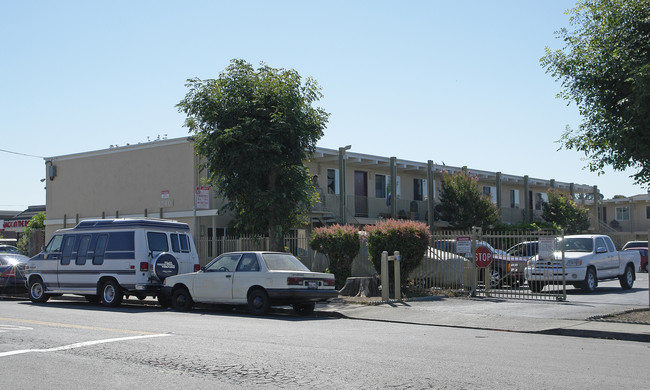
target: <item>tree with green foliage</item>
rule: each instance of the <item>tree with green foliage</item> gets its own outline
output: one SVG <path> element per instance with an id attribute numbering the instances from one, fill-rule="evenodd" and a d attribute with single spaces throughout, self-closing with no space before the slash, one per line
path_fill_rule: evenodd
<path id="1" fill-rule="evenodd" d="M 552 189 L 548 191 L 548 202 L 543 203 L 543 209 L 542 218 L 547 222 L 555 224 L 564 230 L 566 234 L 573 234 L 585 232 L 589 227 L 590 223 L 589 218 L 589 210 L 585 207 L 578 205 L 571 197 L 561 193 L 556 190 Z"/>
<path id="2" fill-rule="evenodd" d="M 45 228 L 45 223 L 46 216 L 44 212 L 39 212 L 32 217 L 25 228 L 23 230 L 23 234 L 16 244 L 20 252 L 26 255 L 30 255 L 30 237 L 32 231 Z M 39 245 L 38 243 L 35 245 Z"/>
<path id="3" fill-rule="evenodd" d="M 257 69 L 245 61 L 237 59 L 233 61 L 217 79 L 201 80 L 197 78 L 189 79 L 186 85 L 190 90 L 177 106 L 179 111 L 186 114 L 185 126 L 194 134 L 195 150 L 205 160 L 200 166 L 208 171 L 207 180 L 227 202 L 225 208 L 235 213 L 236 227 L 241 233 L 269 233 L 271 250 L 282 250 L 284 233 L 305 222 L 308 210 L 316 196 L 316 191 L 304 162 L 313 154 L 317 142 L 322 136 L 329 114 L 311 105 L 322 97 L 321 89 L 313 78 L 303 80 L 295 70 L 275 69 L 263 64 Z"/>
<path id="4" fill-rule="evenodd" d="M 561 81 L 564 91 L 557 96 L 571 102 L 575 102 L 583 119 L 578 130 L 567 129 L 559 141 L 566 148 L 584 152 L 588 168 L 592 171 L 602 173 L 605 166 L 610 166 L 616 170 L 631 168 L 639 170 L 632 176 L 637 184 L 650 184 L 650 0 L 579 0 L 575 8 L 568 10 L 571 29 L 563 28 L 555 35 L 565 43 L 564 49 L 552 50 L 547 47 L 545 55 L 540 60 L 543 67 L 557 80 Z"/>
<path id="5" fill-rule="evenodd" d="M 462 171 L 451 174 L 447 172 L 443 172 L 441 183 L 442 185 L 440 196 L 440 219 L 448 222 L 453 229 L 469 229 L 475 226 L 485 229 L 497 222 L 499 218 L 499 212 L 496 206 L 492 202 L 489 196 L 483 194 L 479 187 L 478 181 L 478 177 L 469 173 L 465 167 Z"/>
<path id="6" fill-rule="evenodd" d="M 409 275 L 419 266 L 430 244 L 431 234 L 427 225 L 421 222 L 406 220 L 387 219 L 376 223 L 375 225 L 368 225 L 363 228 L 367 235 L 368 253 L 376 271 L 381 272 L 381 255 L 383 251 L 388 251 L 391 257 L 394 251 L 399 251 L 401 256 L 400 267 L 401 285 L 405 286 Z M 392 268 L 388 271 L 392 274 Z"/>
<path id="7" fill-rule="evenodd" d="M 318 228 L 314 229 L 310 238 L 310 246 L 313 250 L 318 251 L 326 255 L 329 261 L 329 266 L 328 271 L 336 276 L 336 288 L 340 289 L 351 275 L 352 262 L 358 253 L 361 245 L 359 231 L 357 228 L 351 225 L 340 225 L 336 224 L 331 226 Z"/>

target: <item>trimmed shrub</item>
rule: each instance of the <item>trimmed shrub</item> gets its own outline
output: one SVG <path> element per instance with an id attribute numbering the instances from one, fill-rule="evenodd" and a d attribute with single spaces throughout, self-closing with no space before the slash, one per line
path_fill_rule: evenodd
<path id="1" fill-rule="evenodd" d="M 328 227 L 316 228 L 312 233 L 310 240 L 310 247 L 315 250 L 325 254 L 329 260 L 329 271 L 335 275 L 336 281 L 336 288 L 340 289 L 351 275 L 351 270 L 352 262 L 358 253 L 360 248 L 360 237 L 358 229 L 351 225 L 340 225 L 336 224 Z"/>
<path id="2" fill-rule="evenodd" d="M 406 220 L 387 219 L 370 226 L 366 226 L 364 229 L 367 233 L 368 252 L 375 269 L 381 273 L 381 255 L 383 251 L 388 251 L 390 256 L 395 251 L 399 251 L 401 258 L 401 266 L 400 270 L 401 280 L 401 285 L 405 286 L 408 277 L 415 268 L 419 266 L 430 243 L 431 236 L 428 227 L 425 223 Z"/>

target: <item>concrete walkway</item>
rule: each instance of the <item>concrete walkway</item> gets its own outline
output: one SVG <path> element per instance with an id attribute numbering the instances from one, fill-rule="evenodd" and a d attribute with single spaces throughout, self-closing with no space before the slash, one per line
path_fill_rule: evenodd
<path id="1" fill-rule="evenodd" d="M 650 324 L 603 321 L 593 320 L 593 318 L 643 308 L 637 305 L 598 304 L 591 302 L 544 302 L 482 298 L 463 298 L 431 297 L 425 300 L 403 301 L 368 305 L 351 303 L 338 299 L 326 304 L 318 304 L 316 308 L 319 315 L 339 316 L 352 319 L 434 326 L 528 333 L 600 338 L 646 342 L 650 342 Z"/>

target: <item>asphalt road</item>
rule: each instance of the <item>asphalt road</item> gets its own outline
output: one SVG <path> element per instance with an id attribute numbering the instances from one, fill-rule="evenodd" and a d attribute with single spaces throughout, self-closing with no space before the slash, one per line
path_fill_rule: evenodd
<path id="1" fill-rule="evenodd" d="M 110 309 L 80 301 L 52 301 L 38 306 L 27 301 L 1 300 L 0 305 L 0 365 L 3 371 L 2 388 L 66 389 L 75 388 L 113 389 L 118 388 L 145 388 L 168 389 L 191 388 L 453 388 L 473 389 L 478 388 L 646 388 L 649 378 L 647 358 L 650 346 L 644 343 L 426 326 L 331 318 L 314 316 L 305 318 L 284 314 L 255 317 L 243 312 L 221 312 L 214 308 L 205 308 L 185 313 L 164 310 L 152 305 L 128 304 L 120 308 Z"/>

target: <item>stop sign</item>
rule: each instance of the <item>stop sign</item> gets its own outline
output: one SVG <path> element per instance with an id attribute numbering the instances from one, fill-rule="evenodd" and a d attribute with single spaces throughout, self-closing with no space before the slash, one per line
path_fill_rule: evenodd
<path id="1" fill-rule="evenodd" d="M 488 247 L 484 246 L 478 246 L 475 253 L 476 255 L 476 266 L 479 268 L 486 268 L 492 263 L 493 259 L 493 255 L 491 251 Z"/>

